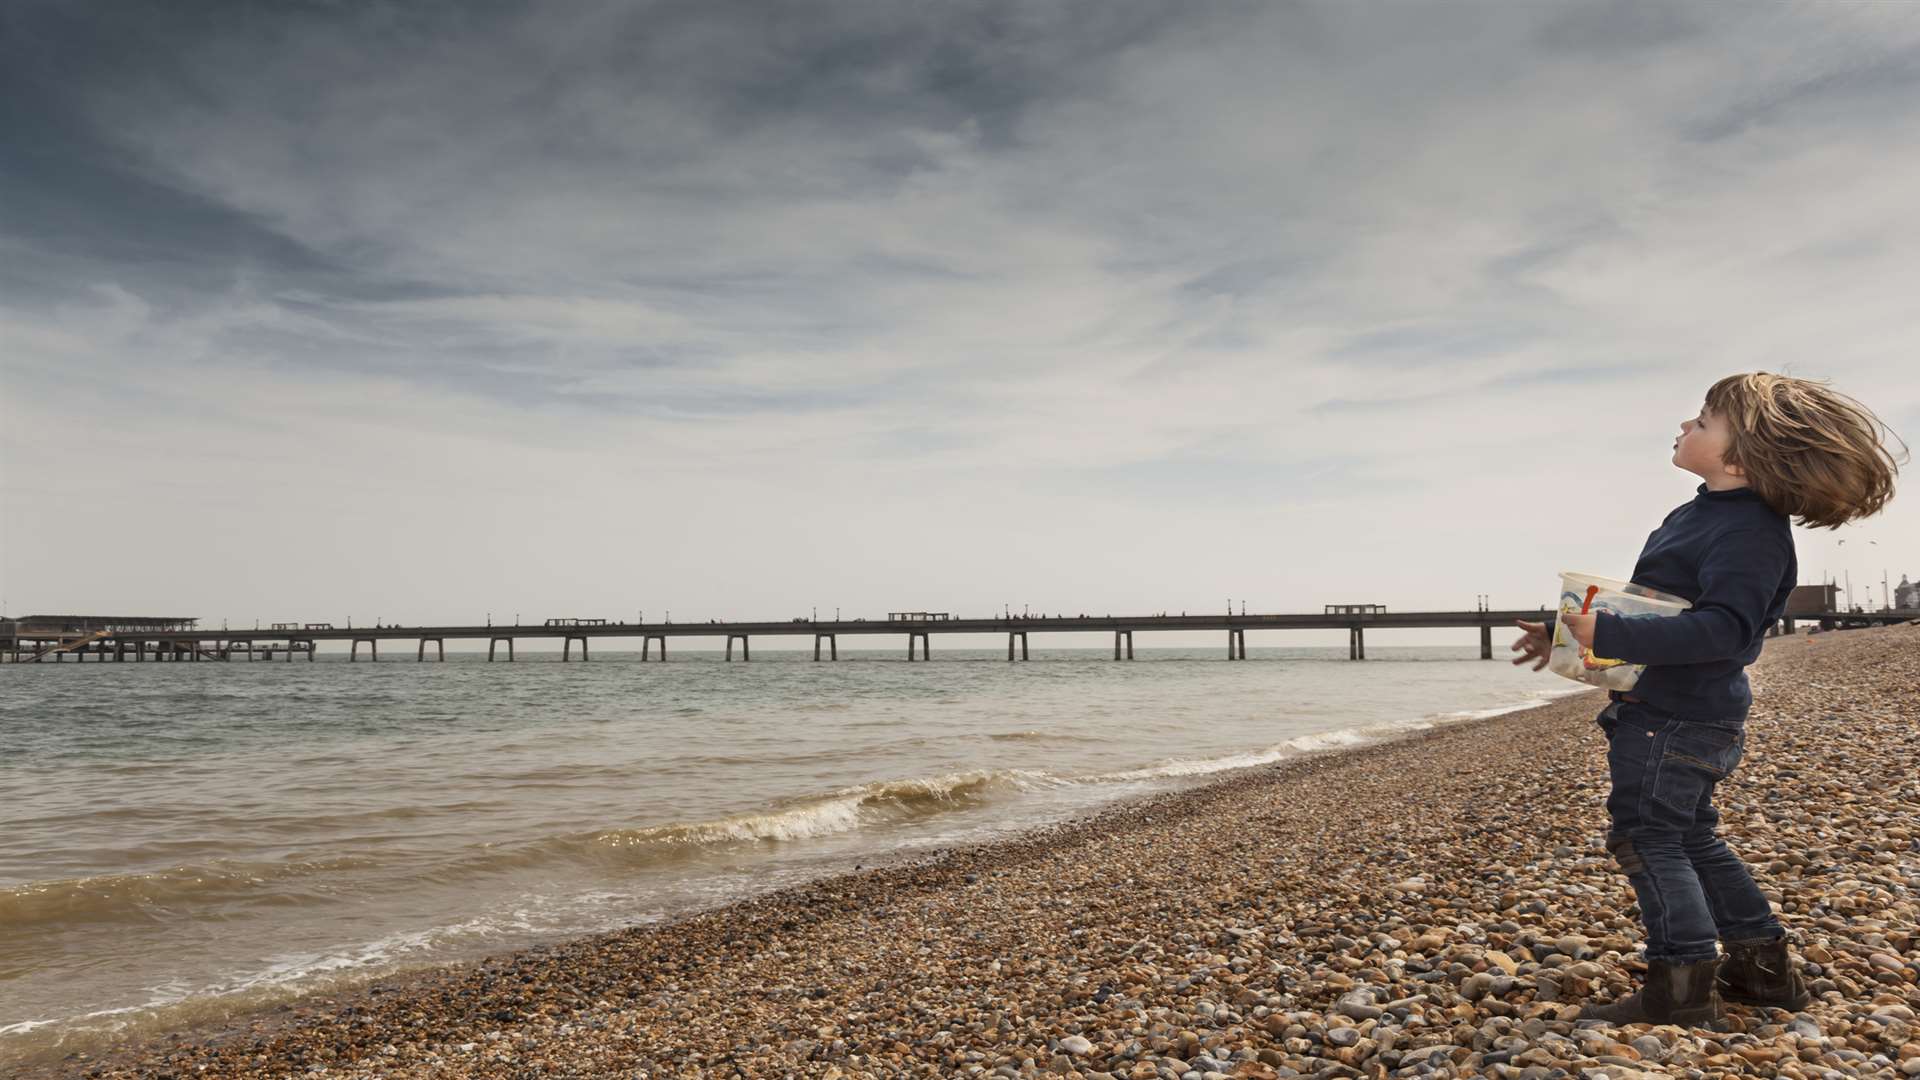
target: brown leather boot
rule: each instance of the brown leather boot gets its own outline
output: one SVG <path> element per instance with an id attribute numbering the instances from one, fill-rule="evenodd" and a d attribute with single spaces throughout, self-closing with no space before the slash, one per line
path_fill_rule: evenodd
<path id="1" fill-rule="evenodd" d="M 1717 978 L 1717 990 L 1726 1001 L 1796 1011 L 1804 1010 L 1814 999 L 1793 964 L 1786 939 L 1724 941 L 1725 954 Z"/>
<path id="2" fill-rule="evenodd" d="M 1645 981 L 1641 990 L 1606 1005 L 1589 1004 L 1582 1008 L 1576 1020 L 1596 1020 L 1615 1025 L 1638 1023 L 1663 1024 L 1719 1030 L 1724 1029 L 1724 1005 L 1715 988 L 1715 972 L 1721 960 L 1715 958 L 1687 964 L 1675 964 L 1662 960 L 1648 959 Z"/>

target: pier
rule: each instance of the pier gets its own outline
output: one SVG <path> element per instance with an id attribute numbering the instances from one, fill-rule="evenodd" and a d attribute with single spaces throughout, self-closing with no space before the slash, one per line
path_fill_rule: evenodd
<path id="1" fill-rule="evenodd" d="M 669 641 L 708 638 L 724 641 L 726 659 L 750 663 L 753 638 L 811 638 L 813 661 L 836 661 L 840 636 L 904 638 L 908 661 L 933 660 L 931 639 L 943 635 L 1005 635 L 1008 661 L 1028 660 L 1031 635 L 1051 633 L 1111 633 L 1115 661 L 1133 660 L 1136 633 L 1159 631 L 1205 631 L 1222 635 L 1226 660 L 1246 660 L 1248 631 L 1348 630 L 1349 660 L 1364 661 L 1367 630 L 1422 628 L 1478 628 L 1481 660 L 1494 658 L 1493 634 L 1523 620 L 1554 623 L 1555 611 L 1541 609 L 1392 612 L 1378 605 L 1330 605 L 1322 613 L 954 617 L 943 613 L 899 613 L 882 620 L 865 619 L 624 623 L 593 619 L 555 619 L 540 624 L 344 627 L 323 623 L 282 623 L 265 630 L 200 628 L 193 619 L 101 620 L 107 625 L 81 626 L 75 616 L 57 627 L 29 619 L 0 624 L 0 660 L 15 663 L 77 661 L 149 662 L 314 660 L 323 643 L 338 643 L 350 662 L 378 662 L 382 641 L 414 653 L 414 662 L 444 661 L 447 640 L 485 641 L 489 661 L 514 661 L 516 641 L 560 640 L 562 662 L 590 661 L 590 643 L 618 639 L 639 639 L 642 662 L 667 661 Z M 1797 619 L 1832 629 L 1910 621 L 1920 617 L 1916 611 L 1868 612 L 1803 609 L 1778 621 L 1767 633 L 1794 633 Z"/>

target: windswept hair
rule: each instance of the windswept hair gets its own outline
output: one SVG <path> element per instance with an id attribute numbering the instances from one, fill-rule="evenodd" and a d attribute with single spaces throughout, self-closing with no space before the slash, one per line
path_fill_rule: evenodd
<path id="1" fill-rule="evenodd" d="M 1824 382 L 1759 372 L 1723 377 L 1706 392 L 1707 409 L 1726 420 L 1731 435 L 1723 462 L 1743 468 L 1748 485 L 1779 513 L 1798 518 L 1804 527 L 1832 529 L 1880 511 L 1892 497 L 1899 466 L 1908 459 L 1907 446 L 1872 411 L 1851 397 L 1829 388 Z M 1901 445 L 1898 458 L 1887 448 L 1887 438 Z"/>

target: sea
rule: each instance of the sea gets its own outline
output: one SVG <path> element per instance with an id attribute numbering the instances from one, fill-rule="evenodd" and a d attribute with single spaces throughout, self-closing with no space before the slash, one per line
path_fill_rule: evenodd
<path id="1" fill-rule="evenodd" d="M 755 649 L 751 663 L 676 648 L 669 663 L 596 648 L 588 664 L 524 651 L 513 664 L 452 652 L 445 662 L 395 660 L 0 665 L 0 1070 L 268 1009 L 308 993 L 340 991 L 394 973 L 677 916 L 856 867 L 994 839 L 1125 799 L 1204 783 L 1222 773 L 1494 715 L 1585 689 L 1551 675 L 1479 658 L 1477 646 L 1370 646 L 1366 662 L 1348 661 L 1345 647 L 1252 648 L 1236 663 L 1220 648 L 1141 648 L 1132 662 L 1113 662 L 1109 649 L 1035 649 L 1029 661 L 938 644 L 931 662 L 907 662 L 902 651 L 842 651 L 838 662 L 813 662 L 811 652 Z"/>

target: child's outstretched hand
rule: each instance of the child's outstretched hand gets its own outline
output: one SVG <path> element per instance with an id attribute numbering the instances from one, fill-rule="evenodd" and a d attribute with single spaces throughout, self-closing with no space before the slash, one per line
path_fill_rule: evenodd
<path id="1" fill-rule="evenodd" d="M 1519 651 L 1523 654 L 1512 661 L 1515 666 L 1536 660 L 1533 670 L 1538 671 L 1548 664 L 1551 642 L 1544 622 L 1530 622 L 1522 620 L 1515 623 L 1523 632 L 1523 636 L 1511 644 L 1512 651 Z"/>

